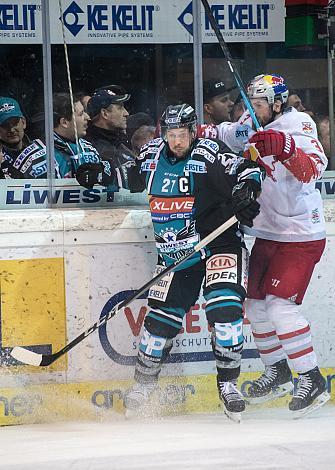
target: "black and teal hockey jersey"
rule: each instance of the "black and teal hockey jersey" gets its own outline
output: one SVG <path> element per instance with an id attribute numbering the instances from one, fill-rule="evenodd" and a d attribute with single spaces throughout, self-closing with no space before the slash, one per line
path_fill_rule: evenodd
<path id="1" fill-rule="evenodd" d="M 178 159 L 170 151 L 164 140 L 156 139 L 143 146 L 134 166 L 128 169 L 128 179 L 129 187 L 132 192 L 140 192 L 147 189 L 152 220 L 154 229 L 156 245 L 161 262 L 168 266 L 180 258 L 206 236 L 226 220 L 232 216 L 231 197 L 232 189 L 234 185 L 247 179 L 253 179 L 261 184 L 262 174 L 257 164 L 231 153 L 222 141 L 214 139 L 197 139 L 192 146 L 192 150 L 186 158 Z M 243 245 L 243 235 L 236 224 L 211 243 L 206 249 L 208 254 L 210 247 Z M 207 253 L 199 252 L 181 267 L 184 268 L 193 264 Z"/>

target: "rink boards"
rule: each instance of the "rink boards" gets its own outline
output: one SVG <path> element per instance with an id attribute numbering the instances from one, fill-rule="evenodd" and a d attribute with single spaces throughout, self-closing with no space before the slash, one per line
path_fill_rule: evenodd
<path id="1" fill-rule="evenodd" d="M 0 213 L 0 274 L 1 314 L 0 425 L 30 423 L 70 418 L 95 419 L 107 419 L 115 413 L 123 414 L 122 401 L 124 394 L 131 384 L 138 342 L 147 307 L 145 297 L 138 299 L 78 345 L 68 354 L 47 368 L 18 365 L 9 354 L 11 348 L 17 344 L 45 354 L 57 351 L 85 330 L 150 279 L 154 268 L 156 256 L 149 213 L 145 210 L 117 208 L 113 210 L 21 211 Z M 164 367 L 159 389 L 153 399 L 153 406 L 159 414 L 217 411 L 219 405 L 215 385 L 215 368 L 210 345 L 210 336 L 203 309 L 203 300 L 201 296 L 199 300 L 186 316 L 182 332 L 176 337 L 169 362 Z M 335 276 L 334 258 L 335 206 L 333 199 L 325 201 L 328 241 L 326 251 L 316 270 L 304 303 L 305 313 L 311 324 L 315 348 L 334 400 L 335 352 L 333 347 L 335 329 L 333 280 Z M 262 368 L 252 337 L 249 324 L 245 321 L 244 330 L 245 340 L 240 385 L 242 389 Z"/>

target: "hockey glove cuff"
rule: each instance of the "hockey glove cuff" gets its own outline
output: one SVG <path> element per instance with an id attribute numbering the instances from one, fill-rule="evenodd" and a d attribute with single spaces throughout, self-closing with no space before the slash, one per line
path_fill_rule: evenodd
<path id="1" fill-rule="evenodd" d="M 260 210 L 260 206 L 256 199 L 258 195 L 259 190 L 259 186 L 252 181 L 248 180 L 240 183 L 234 186 L 232 192 L 232 204 L 234 212 L 236 216 L 240 223 L 247 226 L 252 227 L 254 218 L 259 214 Z"/>
<path id="2" fill-rule="evenodd" d="M 253 221 L 257 216 L 260 212 L 260 206 L 258 202 L 253 200 L 251 204 L 237 213 L 236 212 L 236 217 L 242 225 L 249 226 L 247 227 L 252 227 L 253 225 Z"/>
<path id="3" fill-rule="evenodd" d="M 254 144 L 261 157 L 272 155 L 276 157 L 276 159 L 283 163 L 291 157 L 295 151 L 295 142 L 293 138 L 290 134 L 278 131 L 272 130 L 265 131 L 261 131 L 254 134 L 249 140 L 250 144 Z"/>

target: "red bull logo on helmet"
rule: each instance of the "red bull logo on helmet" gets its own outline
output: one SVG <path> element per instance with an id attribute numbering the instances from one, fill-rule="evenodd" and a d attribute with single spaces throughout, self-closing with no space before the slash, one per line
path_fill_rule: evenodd
<path id="1" fill-rule="evenodd" d="M 275 94 L 279 94 L 284 92 L 288 90 L 284 82 L 284 78 L 280 76 L 276 75 L 264 75 L 263 80 L 267 83 L 272 86 L 273 89 Z"/>
<path id="2" fill-rule="evenodd" d="M 285 83 L 283 77 L 275 75 L 265 75 L 264 78 L 264 80 L 271 84 L 276 85 Z"/>

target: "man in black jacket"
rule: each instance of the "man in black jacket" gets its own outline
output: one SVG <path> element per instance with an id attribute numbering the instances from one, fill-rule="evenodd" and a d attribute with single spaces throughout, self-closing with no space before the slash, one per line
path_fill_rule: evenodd
<path id="1" fill-rule="evenodd" d="M 102 160 L 108 160 L 117 173 L 117 181 L 115 191 L 121 187 L 128 188 L 126 167 L 135 159 L 130 150 L 126 147 L 127 137 L 126 133 L 128 112 L 124 107 L 124 103 L 130 99 L 130 95 L 122 87 L 115 85 L 110 85 L 96 90 L 87 105 L 87 111 L 91 119 L 87 130 L 86 139 L 91 142 L 98 151 Z"/>

